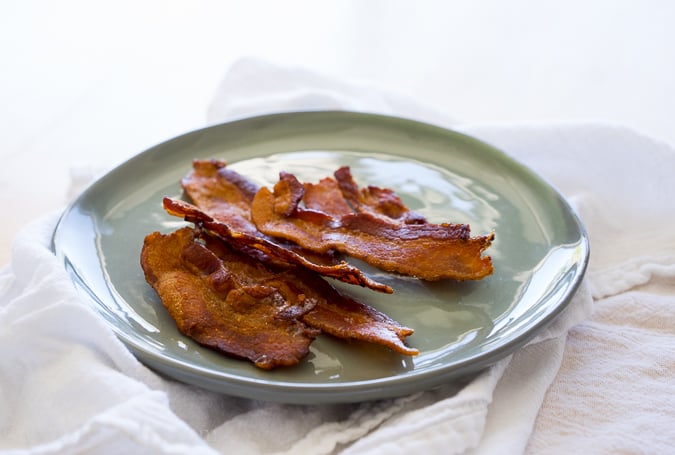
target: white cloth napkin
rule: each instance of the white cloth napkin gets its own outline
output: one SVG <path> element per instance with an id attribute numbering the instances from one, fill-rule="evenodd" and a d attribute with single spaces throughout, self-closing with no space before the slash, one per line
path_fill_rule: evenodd
<path id="1" fill-rule="evenodd" d="M 670 195 L 675 194 L 675 150 L 622 128 L 599 125 L 455 125 L 441 107 L 434 109 L 402 96 L 359 84 L 337 81 L 299 68 L 284 68 L 246 59 L 231 67 L 209 109 L 209 124 L 241 116 L 289 110 L 344 109 L 400 115 L 460 129 L 492 143 L 536 170 L 560 189 L 578 210 L 591 236 L 592 259 L 587 279 L 567 309 L 528 345 L 468 382 L 455 381 L 440 389 L 396 399 L 345 405 L 293 406 L 229 397 L 164 379 L 140 364 L 120 343 L 106 324 L 78 298 L 64 271 L 47 248 L 57 214 L 35 221 L 16 238 L 11 264 L 0 272 L 0 454 L 142 453 L 147 454 L 267 454 L 474 453 L 568 453 L 573 446 L 594 453 L 626 452 L 663 453 L 673 445 L 673 378 L 675 374 L 675 288 L 675 237 L 671 228 L 675 215 Z"/>

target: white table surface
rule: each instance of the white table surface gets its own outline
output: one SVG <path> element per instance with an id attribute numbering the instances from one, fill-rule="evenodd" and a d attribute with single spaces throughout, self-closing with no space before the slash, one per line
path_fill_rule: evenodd
<path id="1" fill-rule="evenodd" d="M 42 214 L 59 209 L 68 201 L 71 170 L 80 168 L 105 169 L 163 140 L 204 125 L 207 106 L 228 66 L 239 58 L 251 56 L 286 65 L 299 65 L 345 78 L 362 80 L 403 92 L 443 110 L 461 122 L 596 122 L 620 124 L 670 144 L 675 143 L 675 3 L 664 1 L 593 1 L 538 2 L 525 0 L 462 2 L 430 1 L 310 1 L 262 2 L 150 0 L 119 0 L 114 2 L 9 0 L 0 3 L 0 160 L 0 199 L 4 214 L 0 229 L 0 264 L 8 263 L 14 234 L 24 225 Z"/>

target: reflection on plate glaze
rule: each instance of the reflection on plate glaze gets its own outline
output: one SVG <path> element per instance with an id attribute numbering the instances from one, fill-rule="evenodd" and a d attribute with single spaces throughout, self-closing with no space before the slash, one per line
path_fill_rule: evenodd
<path id="1" fill-rule="evenodd" d="M 416 122 L 384 116 L 343 112 L 310 112 L 272 115 L 219 125 L 190 133 L 143 152 L 90 186 L 64 213 L 54 233 L 53 248 L 83 294 L 133 352 L 146 364 L 169 376 L 213 390 L 250 398 L 307 404 L 354 401 L 403 395 L 449 382 L 501 359 L 533 336 L 567 305 L 583 276 L 588 259 L 588 240 L 578 218 L 561 196 L 537 176 L 494 148 L 461 134 Z M 302 180 L 317 181 L 348 164 L 357 183 L 393 188 L 408 206 L 435 222 L 469 223 L 475 236 L 494 230 L 497 237 L 487 252 L 494 259 L 495 274 L 479 282 L 447 282 L 429 283 L 366 269 L 372 277 L 393 287 L 394 295 L 385 295 L 337 283 L 340 290 L 373 306 L 416 331 L 407 341 L 422 352 L 415 359 L 399 355 L 384 348 L 345 342 L 321 335 L 312 346 L 309 357 L 298 366 L 269 373 L 209 350 L 183 337 L 145 281 L 138 259 L 144 236 L 155 230 L 170 231 L 184 223 L 167 215 L 161 205 L 162 196 L 181 197 L 180 178 L 190 170 L 192 159 L 224 158 L 235 169 L 265 186 L 275 183 L 281 170 L 296 174 Z"/>
<path id="2" fill-rule="evenodd" d="M 343 383 L 353 381 L 358 381 L 389 377 L 393 374 L 400 374 L 413 368 L 413 360 L 406 356 L 394 353 L 382 347 L 358 342 L 346 343 L 342 340 L 325 340 L 327 336 L 321 335 L 320 339 L 316 341 L 310 349 L 310 356 L 303 362 L 306 366 L 310 366 L 314 377 L 319 380 L 334 383 Z M 345 348 L 350 350 L 348 356 Z M 345 359 L 350 359 L 346 363 Z"/>
<path id="3" fill-rule="evenodd" d="M 467 346 L 474 346 L 481 335 L 485 335 L 486 331 L 485 327 L 473 330 L 469 330 L 456 337 L 452 342 L 442 346 L 437 349 L 429 350 L 425 351 L 424 356 L 418 359 L 414 359 L 415 365 L 418 368 L 439 368 L 443 366 L 444 360 L 447 356 L 449 352 L 458 351 Z"/>
<path id="4" fill-rule="evenodd" d="M 343 365 L 336 357 L 327 352 L 323 352 L 311 347 L 311 352 L 309 358 L 305 361 L 310 364 L 313 368 L 315 376 L 325 376 L 329 380 L 334 380 L 339 379 L 343 370 Z"/>
<path id="5" fill-rule="evenodd" d="M 502 330 L 517 321 L 526 317 L 532 311 L 545 311 L 548 305 L 555 305 L 564 294 L 578 273 L 577 268 L 583 253 L 583 246 L 579 243 L 567 245 L 561 245 L 552 249 L 533 269 L 521 274 L 523 282 L 516 292 L 513 303 L 507 312 L 508 318 L 503 318 L 495 322 L 494 331 Z"/>

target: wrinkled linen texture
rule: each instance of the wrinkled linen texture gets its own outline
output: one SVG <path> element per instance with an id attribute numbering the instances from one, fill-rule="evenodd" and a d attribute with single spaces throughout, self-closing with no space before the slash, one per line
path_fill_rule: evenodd
<path id="1" fill-rule="evenodd" d="M 586 280 L 564 312 L 525 346 L 476 376 L 405 397 L 353 404 L 309 406 L 276 404 L 222 395 L 161 377 L 136 360 L 73 287 L 64 269 L 49 250 L 50 237 L 59 214 L 50 214 L 26 227 L 15 240 L 11 263 L 0 272 L 0 454 L 226 454 L 314 454 L 437 453 L 441 454 L 566 453 L 575 448 L 593 453 L 663 453 L 675 444 L 672 393 L 675 374 L 675 239 L 674 232 L 675 150 L 629 130 L 607 125 L 466 125 L 457 122 L 440 107 L 427 107 L 405 96 L 357 83 L 337 80 L 299 68 L 285 68 L 254 60 L 241 60 L 229 69 L 208 110 L 208 125 L 249 115 L 296 110 L 338 109 L 398 115 L 454 128 L 489 142 L 542 175 L 567 197 L 585 224 L 591 240 L 591 261 Z"/>

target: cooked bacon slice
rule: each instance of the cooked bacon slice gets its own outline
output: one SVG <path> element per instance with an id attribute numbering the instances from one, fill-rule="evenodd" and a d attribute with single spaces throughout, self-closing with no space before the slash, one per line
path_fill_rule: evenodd
<path id="1" fill-rule="evenodd" d="M 404 344 L 405 338 L 413 334 L 413 330 L 400 324 L 383 313 L 368 305 L 341 294 L 325 280 L 315 273 L 301 267 L 286 270 L 281 272 L 259 267 L 254 270 L 242 270 L 245 275 L 241 278 L 253 282 L 265 280 L 267 275 L 272 274 L 278 283 L 285 283 L 297 293 L 315 304 L 310 310 L 300 316 L 301 320 L 310 326 L 335 337 L 369 342 L 385 346 L 400 354 L 417 355 L 419 351 Z M 229 246 L 221 239 L 204 232 L 200 237 L 208 249 L 218 256 L 232 273 L 238 273 L 231 269 L 238 268 L 232 255 L 228 253 Z"/>
<path id="2" fill-rule="evenodd" d="M 362 260 L 385 271 L 398 273 L 432 281 L 443 279 L 468 280 L 480 279 L 494 272 L 490 256 L 482 256 L 483 251 L 491 244 L 495 234 L 471 238 L 469 225 L 463 224 L 409 224 L 391 221 L 366 211 L 334 217 L 320 211 L 304 208 L 297 204 L 291 210 L 287 207 L 283 213 L 275 209 L 278 199 L 288 200 L 287 193 L 295 191 L 299 183 L 293 174 L 282 173 L 272 192 L 266 187 L 261 188 L 254 198 L 251 210 L 251 218 L 260 231 L 270 236 L 294 242 L 306 249 L 317 252 L 334 250 Z"/>
<path id="3" fill-rule="evenodd" d="M 285 248 L 289 249 L 313 263 L 329 265 L 335 264 L 334 254 L 316 253 L 306 250 L 302 250 L 298 245 L 271 238 L 260 232 L 250 219 L 250 206 L 258 188 L 256 184 L 240 174 L 228 168 L 226 162 L 222 160 L 210 159 L 212 160 L 193 160 L 193 170 L 181 180 L 181 185 L 189 197 L 198 208 L 216 220 L 225 223 L 230 231 L 243 233 L 263 238 L 268 242 L 277 243 Z M 278 261 L 276 257 L 266 255 L 261 251 L 253 248 L 242 246 L 247 254 L 254 256 L 259 260 L 271 264 Z M 285 260 L 276 265 L 288 264 Z"/>
<path id="4" fill-rule="evenodd" d="M 238 232 L 231 229 L 227 223 L 217 221 L 211 216 L 194 205 L 181 200 L 165 197 L 163 201 L 164 207 L 169 214 L 180 217 L 190 222 L 200 225 L 221 237 L 238 250 L 246 252 L 256 251 L 260 254 L 255 257 L 272 265 L 289 267 L 299 265 L 322 275 L 333 278 L 346 283 L 358 285 L 389 294 L 393 292 L 391 287 L 373 280 L 367 276 L 359 269 L 343 261 L 330 263 L 313 261 L 316 256 L 310 257 L 288 248 L 277 241 L 273 241 L 266 237 L 262 237 L 243 232 Z"/>
<path id="5" fill-rule="evenodd" d="M 309 351 L 309 345 L 320 332 L 299 321 L 300 317 L 316 305 L 316 301 L 293 288 L 293 282 L 275 274 L 268 273 L 261 265 L 245 255 L 231 250 L 219 257 L 195 239 L 194 229 L 183 228 L 166 236 L 155 231 L 145 238 L 141 256 L 141 263 L 147 281 L 156 291 L 180 332 L 201 344 L 235 357 L 248 359 L 261 368 L 266 369 L 297 364 Z"/>
<path id="6" fill-rule="evenodd" d="M 226 242 L 203 231 L 186 227 L 167 235 L 154 232 L 146 237 L 141 254 L 141 263 L 147 281 L 156 291 L 170 315 L 176 322 L 179 331 L 199 343 L 237 358 L 246 358 L 262 369 L 294 365 L 308 354 L 310 342 L 322 331 L 333 336 L 378 344 L 405 355 L 417 355 L 418 351 L 407 346 L 403 340 L 413 332 L 375 309 L 342 295 L 326 281 L 302 268 L 283 271 L 272 270 L 252 258 L 233 249 Z"/>
<path id="7" fill-rule="evenodd" d="M 413 330 L 402 325 L 374 308 L 343 295 L 318 275 L 304 268 L 298 267 L 284 271 L 272 270 L 261 265 L 252 270 L 246 261 L 246 270 L 237 263 L 238 257 L 228 251 L 232 248 L 220 238 L 202 231 L 200 238 L 207 248 L 220 258 L 228 272 L 236 275 L 243 274 L 240 279 L 251 283 L 272 281 L 281 288 L 289 288 L 298 295 L 304 296 L 304 300 L 315 304 L 309 311 L 299 314 L 300 319 L 312 327 L 339 338 L 363 341 L 383 345 L 399 353 L 407 355 L 417 355 L 418 351 L 405 345 L 404 341 L 406 337 L 412 335 Z"/>

